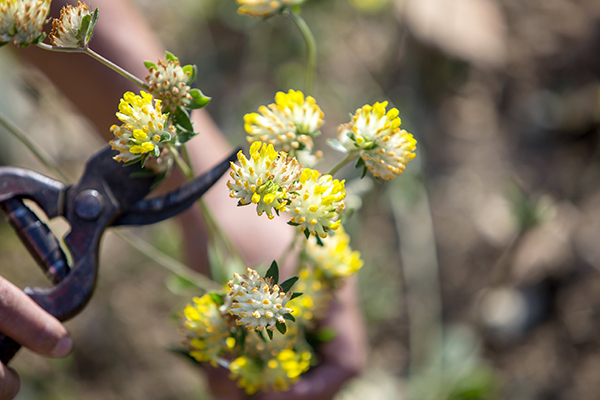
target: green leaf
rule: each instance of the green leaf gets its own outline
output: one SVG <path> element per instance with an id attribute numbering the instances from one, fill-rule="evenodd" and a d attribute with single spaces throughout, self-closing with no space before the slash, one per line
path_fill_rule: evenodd
<path id="1" fill-rule="evenodd" d="M 366 175 L 368 170 L 366 166 L 364 166 L 363 169 L 362 176 L 361 174 L 361 179 L 363 179 Z"/>
<path id="2" fill-rule="evenodd" d="M 174 55 L 168 51 L 166 51 L 166 56 L 165 56 L 167 60 L 173 61 L 175 62 L 179 62 L 179 59 Z"/>
<path id="3" fill-rule="evenodd" d="M 144 64 L 147 69 L 151 69 L 152 68 L 157 69 L 157 68 L 156 64 L 150 61 L 144 61 Z"/>
<path id="4" fill-rule="evenodd" d="M 328 139 L 326 143 L 333 149 L 340 152 L 345 153 L 347 153 L 347 149 L 337 140 L 333 139 Z"/>
<path id="5" fill-rule="evenodd" d="M 314 236 L 316 237 L 316 241 L 318 246 L 323 247 L 324 245 L 324 244 L 320 236 L 318 235 Z"/>
<path id="6" fill-rule="evenodd" d="M 240 201 L 242 200 L 239 200 L 237 205 L 238 207 L 251 205 L 253 203 L 248 203 L 244 204 Z"/>
<path id="7" fill-rule="evenodd" d="M 93 15 L 90 26 L 87 30 L 87 33 L 85 37 L 85 44 L 89 43 L 93 35 L 95 27 L 99 17 L 99 10 L 100 9 L 96 8 Z"/>
<path id="8" fill-rule="evenodd" d="M 272 339 L 273 341 L 273 331 L 267 329 L 267 333 L 271 341 Z"/>
<path id="9" fill-rule="evenodd" d="M 76 40 L 80 41 L 86 37 L 91 22 L 92 16 L 93 15 L 86 15 L 86 16 L 82 18 L 80 27 L 76 35 Z"/>
<path id="10" fill-rule="evenodd" d="M 46 37 L 46 33 L 43 32 L 43 33 L 34 40 L 31 44 L 37 45 L 38 44 L 42 42 Z M 29 45 L 29 43 L 23 43 L 25 44 L 20 44 L 19 47 L 25 47 Z"/>
<path id="11" fill-rule="evenodd" d="M 296 320 L 294 316 L 290 313 L 287 313 L 283 315 L 284 318 L 293 322 L 297 321 Z"/>
<path id="12" fill-rule="evenodd" d="M 205 106 L 210 102 L 211 98 L 204 95 L 200 90 L 195 88 L 196 89 L 191 89 L 188 93 L 192 96 L 192 100 L 191 104 L 187 105 L 187 108 L 192 109 L 197 109 L 201 108 Z"/>
<path id="13" fill-rule="evenodd" d="M 277 284 L 279 280 L 279 270 L 277 262 L 274 260 L 267 271 L 265 275 L 265 278 L 272 278 L 274 282 L 274 284 Z"/>
<path id="14" fill-rule="evenodd" d="M 187 142 L 197 135 L 199 133 L 193 132 L 192 132 L 181 130 L 183 131 L 179 131 L 177 135 L 177 139 L 175 144 L 178 145 L 183 144 Z"/>
<path id="15" fill-rule="evenodd" d="M 136 163 L 141 161 L 142 159 L 142 157 L 138 157 L 138 158 L 133 159 L 125 162 L 123 166 L 128 166 Z"/>
<path id="16" fill-rule="evenodd" d="M 193 132 L 193 126 L 191 122 L 188 114 L 185 110 L 178 106 L 173 116 L 172 115 L 175 126 L 184 131 Z"/>
<path id="17" fill-rule="evenodd" d="M 285 334 L 287 331 L 287 327 L 285 323 L 277 322 L 276 324 L 276 328 L 278 329 L 280 333 Z"/>
<path id="18" fill-rule="evenodd" d="M 290 300 L 292 300 L 304 294 L 301 292 L 294 292 L 291 297 Z"/>
<path id="19" fill-rule="evenodd" d="M 182 68 L 185 74 L 189 74 L 188 79 L 186 83 L 188 85 L 190 85 L 195 81 L 197 73 L 197 69 L 196 65 L 187 65 Z"/>
<path id="20" fill-rule="evenodd" d="M 255 330 L 256 333 L 262 341 L 267 342 L 267 338 L 264 335 L 263 331 Z"/>
<path id="21" fill-rule="evenodd" d="M 287 222 L 288 225 L 293 226 L 300 226 L 300 224 L 289 221 L 290 222 Z"/>
<path id="22" fill-rule="evenodd" d="M 281 290 L 285 292 L 289 292 L 292 287 L 298 280 L 299 278 L 296 276 L 290 278 L 285 281 L 280 285 L 279 285 Z"/>
<path id="23" fill-rule="evenodd" d="M 215 304 L 219 305 L 220 306 L 224 304 L 223 296 L 215 292 L 210 292 L 209 295 Z"/>
<path id="24" fill-rule="evenodd" d="M 172 138 L 170 133 L 169 132 L 165 132 L 161 135 L 160 142 L 169 142 Z"/>
<path id="25" fill-rule="evenodd" d="M 240 328 L 239 331 L 239 338 L 238 343 L 240 343 L 240 352 L 243 352 L 245 348 L 246 340 L 246 339 L 248 332 L 246 329 L 242 328 Z"/>
<path id="26" fill-rule="evenodd" d="M 310 235 L 310 233 L 308 229 L 305 229 L 303 232 L 307 240 L 309 239 Z"/>

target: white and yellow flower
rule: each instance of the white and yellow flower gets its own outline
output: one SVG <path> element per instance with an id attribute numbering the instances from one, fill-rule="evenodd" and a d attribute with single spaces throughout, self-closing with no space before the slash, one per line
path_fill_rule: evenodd
<path id="1" fill-rule="evenodd" d="M 402 173 L 409 161 L 415 157 L 416 141 L 411 134 L 400 128 L 401 122 L 398 109 L 393 108 L 386 112 L 388 101 L 376 103 L 372 106 L 366 105 L 358 109 L 352 117 L 352 121 L 339 127 L 339 140 L 348 153 L 358 152 L 365 165 L 374 176 L 385 180 L 393 178 Z"/>
<path id="2" fill-rule="evenodd" d="M 243 388 L 248 395 L 254 394 L 260 390 L 264 392 L 275 391 L 284 391 L 289 390 L 290 386 L 298 380 L 300 375 L 309 369 L 312 356 L 311 352 L 307 351 L 298 352 L 288 349 L 280 351 L 275 357 L 266 360 L 256 359 L 246 356 L 242 356 L 237 358 L 231 362 L 229 367 L 232 379 L 236 379 L 239 387 Z"/>
<path id="3" fill-rule="evenodd" d="M 285 7 L 289 7 L 303 3 L 306 0 L 237 0 L 237 2 L 240 6 L 237 11 L 241 14 L 246 14 L 255 17 L 266 17 L 274 14 L 280 11 Z"/>
<path id="4" fill-rule="evenodd" d="M 294 159 L 288 159 L 286 153 L 275 151 L 272 145 L 255 142 L 250 146 L 250 159 L 246 158 L 241 151 L 238 153 L 239 167 L 232 162 L 230 175 L 233 180 L 227 182 L 231 198 L 238 198 L 240 205 L 256 204 L 259 217 L 265 212 L 270 219 L 274 218 L 273 209 L 277 212 L 283 210 L 288 203 L 288 192 L 298 189 L 294 182 L 301 174 L 299 163 Z"/>
<path id="5" fill-rule="evenodd" d="M 140 96 L 130 92 L 126 92 L 120 102 L 119 109 L 116 115 L 123 124 L 121 126 L 113 125 L 110 130 L 117 137 L 110 142 L 113 148 L 121 152 L 113 159 L 123 162 L 135 160 L 147 154 L 157 157 L 161 156 L 163 148 L 163 143 L 168 142 L 175 133 L 175 128 L 168 121 L 168 114 L 162 113 L 160 100 L 154 100 L 152 95 L 142 91 Z"/>
<path id="6" fill-rule="evenodd" d="M 50 7 L 51 0 L 0 0 L 0 43 L 5 43 L 10 42 L 18 46 L 25 46 L 39 42 L 44 38 L 43 26 L 46 22 Z"/>
<path id="7" fill-rule="evenodd" d="M 194 357 L 198 362 L 209 362 L 216 366 L 216 360 L 226 351 L 234 347 L 236 341 L 231 336 L 231 331 L 219 309 L 219 305 L 214 302 L 210 295 L 207 294 L 199 298 L 195 297 L 192 304 L 188 304 L 183 312 L 182 319 L 183 332 L 186 337 L 186 342 L 190 350 L 190 356 Z"/>
<path id="8" fill-rule="evenodd" d="M 76 7 L 69 5 L 62 8 L 60 14 L 60 18 L 53 20 L 52 29 L 49 38 L 54 46 L 63 47 L 83 47 L 86 45 L 85 40 L 86 40 L 85 35 L 78 39 L 78 35 L 82 27 L 83 19 L 87 16 L 91 16 L 91 12 L 86 4 L 79 1 L 78 2 Z"/>
<path id="9" fill-rule="evenodd" d="M 349 276 L 357 272 L 363 265 L 363 261 L 358 251 L 353 251 L 350 246 L 350 236 L 344 231 L 343 226 L 341 226 L 334 234 L 329 236 L 322 241 L 322 245 L 317 244 L 316 240 L 309 240 L 306 246 L 306 254 L 310 260 L 314 263 L 315 269 L 322 275 L 324 280 L 332 280 Z M 299 287 L 295 288 L 300 291 Z"/>
<path id="10" fill-rule="evenodd" d="M 276 327 L 277 323 L 285 324 L 285 320 L 284 315 L 292 312 L 293 310 L 285 306 L 290 299 L 292 294 L 290 291 L 286 293 L 280 290 L 279 286 L 273 284 L 272 279 L 259 276 L 257 272 L 249 268 L 246 274 L 242 275 L 235 273 L 234 277 L 238 282 L 230 281 L 228 285 L 230 289 L 229 294 L 231 301 L 228 311 L 237 318 L 236 323 L 245 327 L 250 330 L 254 329 L 260 331 L 267 329 L 273 331 Z"/>
<path id="11" fill-rule="evenodd" d="M 304 95 L 301 91 L 290 90 L 287 94 L 283 92 L 278 92 L 275 97 L 275 103 L 260 107 L 257 112 L 244 115 L 245 129 L 248 134 L 247 139 L 250 143 L 258 141 L 272 144 L 277 151 L 284 151 L 295 157 L 295 151 L 303 150 L 312 151 L 313 145 L 312 138 L 320 134 L 319 129 L 323 124 L 323 113 L 313 97 Z"/>
<path id="12" fill-rule="evenodd" d="M 191 103 L 193 99 L 190 93 L 190 87 L 188 84 L 192 71 L 185 71 L 177 60 L 168 58 L 165 60 L 158 60 L 158 64 L 152 64 L 149 68 L 149 75 L 145 78 L 149 87 L 149 92 L 159 99 L 163 101 L 163 105 L 166 110 L 173 113 L 178 106 L 185 106 Z"/>
<path id="13" fill-rule="evenodd" d="M 326 238 L 330 229 L 336 230 L 340 226 L 339 215 L 345 206 L 344 199 L 346 194 L 344 186 L 344 181 L 334 180 L 331 175 L 321 175 L 318 171 L 305 168 L 300 176 L 299 181 L 301 188 L 290 195 L 291 202 L 287 209 L 288 212 L 293 215 L 290 222 L 295 225 L 299 226 L 302 231 L 308 230 L 311 235 L 318 235 L 322 238 Z"/>

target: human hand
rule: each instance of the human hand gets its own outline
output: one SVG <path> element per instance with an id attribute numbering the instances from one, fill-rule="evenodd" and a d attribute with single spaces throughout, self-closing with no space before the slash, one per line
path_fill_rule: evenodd
<path id="1" fill-rule="evenodd" d="M 52 357 L 64 357 L 70 353 L 73 346 L 72 341 L 66 328 L 55 318 L 47 313 L 22 291 L 7 280 L 0 277 L 0 332 L 13 339 L 20 344 L 41 355 Z M 12 369 L 0 362 L 0 400 L 9 400 L 15 397 L 19 389 L 20 384 L 18 374 Z"/>

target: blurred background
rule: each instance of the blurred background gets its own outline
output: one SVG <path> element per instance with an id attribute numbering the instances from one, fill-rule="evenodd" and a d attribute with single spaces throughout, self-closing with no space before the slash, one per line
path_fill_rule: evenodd
<path id="1" fill-rule="evenodd" d="M 316 146 L 326 153 L 319 170 L 325 171 L 342 158 L 324 144 L 359 106 L 388 99 L 400 112 L 404 127 L 418 139 L 418 155 L 403 174 L 392 182 L 356 181 L 357 173 L 349 166 L 340 172 L 363 204 L 348 226 L 354 248 L 361 252 L 366 264 L 360 274 L 361 298 L 371 346 L 368 368 L 339 394 L 338 400 L 368 399 L 600 399 L 600 101 L 600 2 L 592 0 L 308 0 L 302 14 L 314 32 L 320 49 L 315 96 L 327 120 Z M 22 376 L 22 389 L 17 399 L 209 399 L 202 375 L 194 365 L 167 350 L 181 342 L 171 315 L 190 298 L 165 270 L 111 233 L 103 238 L 98 287 L 88 308 L 68 324 L 77 348 L 66 360 L 47 360 L 22 350 L 12 364 Z M 138 0 L 138 4 L 170 52 L 199 67 L 197 85 L 213 99 L 207 109 L 233 145 L 244 144 L 243 115 L 273 101 L 275 91 L 303 88 L 305 44 L 289 19 L 279 16 L 264 21 L 236 14 L 235 0 Z M 76 180 L 85 159 L 102 145 L 98 134 L 42 75 L 19 61 L 18 52 L 6 45 L 0 52 L 0 111 L 19 125 Z M 21 287 L 47 284 L 9 226 L 0 224 L 0 274 Z M 181 235 L 173 220 L 135 231 L 169 254 L 181 259 Z M 1 130 L 0 164 L 27 167 L 50 175 L 20 143 Z M 59 235 L 68 228 L 59 220 L 50 224 Z"/>

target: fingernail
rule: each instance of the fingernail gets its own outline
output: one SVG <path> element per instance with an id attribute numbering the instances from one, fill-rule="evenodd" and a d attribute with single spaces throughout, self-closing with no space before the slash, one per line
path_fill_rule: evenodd
<path id="1" fill-rule="evenodd" d="M 73 345 L 72 339 L 68 336 L 66 336 L 61 339 L 56 345 L 51 352 L 51 355 L 55 357 L 63 357 L 67 355 L 71 352 Z"/>

